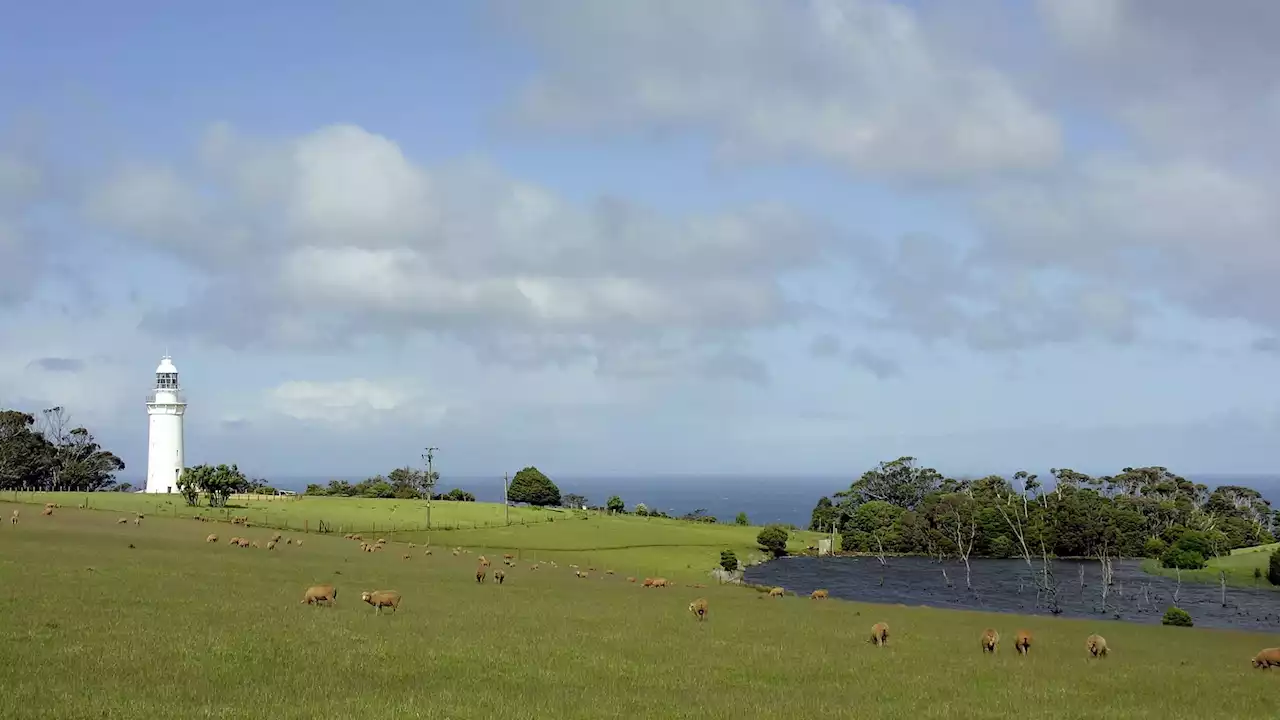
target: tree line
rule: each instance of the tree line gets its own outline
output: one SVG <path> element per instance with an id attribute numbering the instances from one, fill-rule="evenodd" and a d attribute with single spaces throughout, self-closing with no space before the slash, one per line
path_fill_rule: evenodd
<path id="1" fill-rule="evenodd" d="M 32 414 L 12 409 L 0 409 L 0 490 L 69 491 L 128 490 L 131 484 L 117 482 L 115 475 L 126 468 L 124 462 L 112 452 L 101 447 L 87 428 L 72 424 L 70 415 L 60 406 L 43 411 L 39 418 Z"/>
<path id="2" fill-rule="evenodd" d="M 967 564 L 970 557 L 1024 558 L 1030 568 L 1036 559 L 1047 574 L 1050 557 L 1089 557 L 1099 559 L 1107 575 L 1112 557 L 1158 557 L 1164 566 L 1191 569 L 1204 567 L 1208 559 L 1237 548 L 1274 542 L 1280 516 L 1257 490 L 1232 484 L 1213 488 L 1187 480 L 1163 467 L 1124 468 L 1119 474 L 1095 477 L 1069 469 L 1052 469 L 1053 489 L 1046 488 L 1036 475 L 1021 471 L 1008 478 L 998 475 L 962 480 L 947 478 L 934 469 L 919 465 L 913 456 L 883 462 L 831 497 L 821 497 L 813 511 L 809 530 L 839 535 L 839 550 L 879 555 L 906 554 L 958 558 Z"/>

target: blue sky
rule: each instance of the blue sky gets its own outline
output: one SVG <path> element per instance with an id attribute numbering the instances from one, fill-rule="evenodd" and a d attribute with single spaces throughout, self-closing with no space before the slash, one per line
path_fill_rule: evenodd
<path id="1" fill-rule="evenodd" d="M 188 462 L 236 462 L 257 475 L 362 475 L 414 461 L 428 443 L 457 475 L 487 475 L 534 464 L 554 474 L 739 473 L 851 474 L 905 453 L 952 474 L 1072 467 L 1097 474 L 1153 463 L 1190 474 L 1274 471 L 1280 310 L 1275 120 L 1280 119 L 1280 68 L 1265 33 L 1280 16 L 1269 4 L 1218 6 L 1180 0 L 1140 13 L 1126 0 L 946 3 L 939 0 L 720 0 L 629 3 L 488 1 L 463 3 L 220 3 L 215 5 L 47 3 L 18 7 L 0 32 L 0 404 L 34 411 L 59 403 L 128 462 L 127 477 L 145 473 L 145 397 L 160 355 L 172 352 L 190 402 L 186 431 Z"/>

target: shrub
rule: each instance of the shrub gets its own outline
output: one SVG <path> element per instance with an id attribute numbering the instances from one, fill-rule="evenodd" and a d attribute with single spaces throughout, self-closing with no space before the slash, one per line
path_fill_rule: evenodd
<path id="1" fill-rule="evenodd" d="M 771 524 L 762 529 L 757 536 L 757 543 L 766 551 L 777 557 L 786 555 L 786 547 L 789 536 L 787 529 L 783 525 Z"/>
<path id="2" fill-rule="evenodd" d="M 1215 550 L 1213 541 L 1209 534 L 1201 531 L 1187 530 L 1179 536 L 1173 544 L 1174 548 L 1198 553 L 1202 558 L 1209 558 L 1215 556 Z"/>
<path id="3" fill-rule="evenodd" d="M 1164 554 L 1168 547 L 1167 543 L 1158 537 L 1153 537 L 1147 539 L 1144 545 L 1143 552 L 1144 556 L 1150 558 L 1160 558 Z"/>
<path id="4" fill-rule="evenodd" d="M 738 560 L 735 553 L 731 549 L 721 550 L 719 564 L 726 572 L 735 572 L 738 568 Z"/>
<path id="5" fill-rule="evenodd" d="M 1161 557 L 1161 565 L 1166 568 L 1178 568 L 1186 570 L 1202 569 L 1208 564 L 1201 552 L 1179 548 L 1176 544 L 1166 551 Z"/>
<path id="6" fill-rule="evenodd" d="M 1270 555 L 1268 573 L 1267 572 L 1268 581 L 1273 585 L 1280 585 L 1280 549 L 1278 549 Z"/>
<path id="7" fill-rule="evenodd" d="M 735 524 L 740 526 L 744 526 L 749 525 L 748 515 L 744 512 L 739 512 L 735 519 Z"/>
<path id="8" fill-rule="evenodd" d="M 1188 627 L 1193 627 L 1193 620 L 1189 613 L 1179 608 L 1170 606 L 1166 611 L 1162 619 L 1162 624 L 1167 626 Z"/>

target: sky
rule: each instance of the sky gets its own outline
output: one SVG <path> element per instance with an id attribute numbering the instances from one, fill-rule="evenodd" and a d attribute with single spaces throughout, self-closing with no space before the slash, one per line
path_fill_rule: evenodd
<path id="1" fill-rule="evenodd" d="M 431 445 L 444 472 L 483 477 L 535 465 L 554 476 L 702 473 L 851 476 L 905 454 L 952 475 L 1066 467 L 1097 474 L 1156 464 L 1184 473 L 1270 473 L 1280 464 L 1280 282 L 1280 143 L 1280 56 L 1272 49 L 1280 8 L 1273 0 L 1018 0 L 750 0 L 339 2 L 104 3 L 53 1 L 14 5 L 0 29 L 0 406 L 35 412 L 59 404 L 127 462 L 126 478 L 145 475 L 147 396 L 161 355 L 173 355 L 187 399 L 186 463 L 233 462 L 257 476 L 366 475 L 413 463 Z"/>

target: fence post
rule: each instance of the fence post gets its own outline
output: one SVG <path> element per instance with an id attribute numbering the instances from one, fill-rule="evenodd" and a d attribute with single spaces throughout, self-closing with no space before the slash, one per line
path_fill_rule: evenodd
<path id="1" fill-rule="evenodd" d="M 304 534 L 310 533 L 309 532 L 309 523 L 308 521 L 304 519 Z"/>

